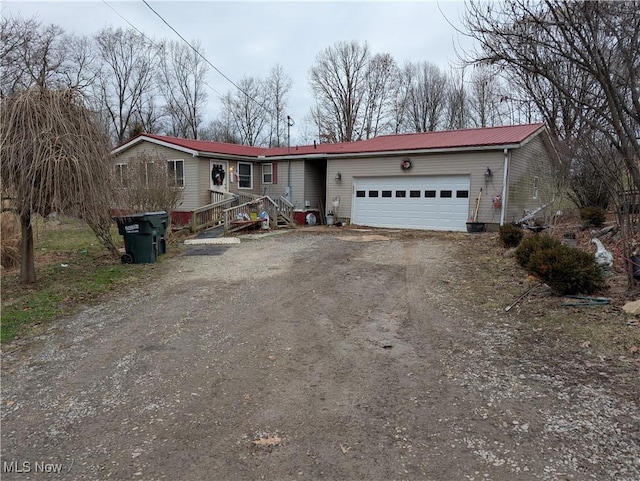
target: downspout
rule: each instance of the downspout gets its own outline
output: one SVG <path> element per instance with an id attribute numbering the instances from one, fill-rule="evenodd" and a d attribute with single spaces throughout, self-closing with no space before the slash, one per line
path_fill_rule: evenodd
<path id="1" fill-rule="evenodd" d="M 506 212 L 507 206 L 508 184 L 510 157 L 510 153 L 509 149 L 505 148 L 504 151 L 503 181 L 502 194 L 502 204 L 500 216 L 500 226 L 504 225 L 505 221 Z"/>

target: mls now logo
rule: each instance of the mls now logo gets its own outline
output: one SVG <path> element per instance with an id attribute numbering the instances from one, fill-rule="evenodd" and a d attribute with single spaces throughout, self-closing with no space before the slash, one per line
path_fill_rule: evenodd
<path id="1" fill-rule="evenodd" d="M 62 472 L 63 465 L 60 463 L 49 463 L 37 461 L 33 463 L 26 461 L 19 462 L 19 461 L 14 460 L 9 462 L 3 460 L 2 467 L 2 473 L 35 473 L 58 474 Z"/>

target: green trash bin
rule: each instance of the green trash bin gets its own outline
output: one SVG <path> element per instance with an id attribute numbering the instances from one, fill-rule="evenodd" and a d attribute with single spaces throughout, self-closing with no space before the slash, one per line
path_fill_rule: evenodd
<path id="1" fill-rule="evenodd" d="M 121 258 L 121 263 L 152 263 L 156 261 L 159 255 L 166 253 L 166 234 L 168 223 L 168 214 L 164 211 L 135 214 L 115 218 L 117 223 L 119 232 L 124 237 L 125 253 Z"/>

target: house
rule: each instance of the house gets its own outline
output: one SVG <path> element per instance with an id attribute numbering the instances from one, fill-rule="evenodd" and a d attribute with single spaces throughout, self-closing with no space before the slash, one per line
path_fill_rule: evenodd
<path id="1" fill-rule="evenodd" d="M 453 231 L 465 231 L 467 222 L 472 219 L 495 226 L 521 218 L 525 211 L 534 209 L 547 202 L 542 197 L 553 175 L 554 162 L 547 132 L 543 124 L 522 125 L 382 136 L 358 142 L 269 148 L 254 147 L 198 140 L 190 140 L 151 134 L 142 134 L 113 149 L 117 169 L 124 169 L 128 160 L 143 153 L 166 160 L 177 181 L 184 189 L 184 196 L 173 217 L 187 219 L 195 211 L 229 196 L 242 194 L 287 199 L 299 213 L 316 212 L 322 219 L 327 211 L 332 211 L 336 219 L 358 225 Z"/>

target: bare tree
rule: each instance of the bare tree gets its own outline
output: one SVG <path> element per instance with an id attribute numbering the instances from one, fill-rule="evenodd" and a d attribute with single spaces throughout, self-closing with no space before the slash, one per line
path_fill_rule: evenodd
<path id="1" fill-rule="evenodd" d="M 450 130 L 454 130 L 467 128 L 469 124 L 469 115 L 470 105 L 469 96 L 465 87 L 465 72 L 464 69 L 459 72 L 451 72 L 449 76 L 449 81 L 446 96 L 446 112 L 445 116 L 446 124 L 446 128 Z"/>
<path id="2" fill-rule="evenodd" d="M 245 77 L 238 82 L 239 87 L 233 95 L 230 91 L 222 98 L 223 110 L 223 117 L 229 118 L 231 130 L 236 138 L 244 145 L 262 145 L 267 139 L 266 129 L 269 119 L 266 104 L 264 81 L 254 77 Z"/>
<path id="3" fill-rule="evenodd" d="M 117 252 L 110 235 L 110 219 L 108 213 L 112 197 L 112 172 L 109 159 L 109 141 L 93 114 L 84 107 L 83 100 L 77 90 L 46 90 L 35 86 L 3 99 L 1 106 L 1 137 L 0 146 L 2 191 L 11 197 L 11 209 L 20 216 L 22 233 L 21 268 L 21 280 L 25 283 L 35 282 L 32 216 L 38 214 L 44 217 L 54 212 L 72 215 L 86 220 L 106 246 Z"/>
<path id="4" fill-rule="evenodd" d="M 398 68 L 396 75 L 395 85 L 393 89 L 391 99 L 390 114 L 391 120 L 390 131 L 396 134 L 408 132 L 412 131 L 408 111 L 409 113 L 409 105 L 412 79 L 410 66 L 409 68 L 407 63 L 402 69 Z"/>
<path id="5" fill-rule="evenodd" d="M 287 121 L 286 117 L 287 99 L 289 93 L 292 87 L 292 80 L 284 71 L 282 65 L 276 64 L 271 70 L 269 76 L 266 80 L 264 86 L 266 90 L 264 94 L 270 114 L 269 137 L 268 146 L 273 147 L 281 146 L 286 144 L 286 137 Z"/>
<path id="6" fill-rule="evenodd" d="M 65 34 L 62 28 L 55 25 L 44 26 L 34 18 L 27 20 L 14 17 L 5 17 L 0 22 L 0 87 L 3 95 L 8 95 L 35 85 L 51 89 L 64 87 L 85 90 L 95 78 L 89 67 L 91 60 L 91 50 L 87 39 Z"/>
<path id="7" fill-rule="evenodd" d="M 367 44 L 362 45 L 355 42 L 339 42 L 319 53 L 310 71 L 310 87 L 316 101 L 317 111 L 312 113 L 312 117 L 317 124 L 322 136 L 321 141 L 330 141 L 347 142 L 361 139 L 362 133 L 362 115 L 366 94 L 366 79 L 370 57 L 370 52 Z"/>
<path id="8" fill-rule="evenodd" d="M 395 96 L 395 91 L 398 87 L 398 70 L 393 57 L 389 54 L 376 54 L 370 59 L 366 79 L 366 97 L 363 122 L 363 137 L 368 139 L 376 136 L 381 133 L 389 132 L 393 123 L 392 109 Z"/>
<path id="9" fill-rule="evenodd" d="M 241 143 L 234 130 L 231 121 L 228 116 L 224 116 L 208 123 L 200 132 L 200 139 L 226 143 L 239 144 Z"/>
<path id="10" fill-rule="evenodd" d="M 198 53 L 205 54 L 199 41 L 190 42 L 197 51 L 182 42 L 171 41 L 160 46 L 161 57 L 161 79 L 159 86 L 166 102 L 165 109 L 170 121 L 170 134 L 175 136 L 194 139 L 198 139 L 198 130 L 202 122 L 202 113 L 206 106 L 205 80 L 208 69 L 207 64 Z"/>
<path id="11" fill-rule="evenodd" d="M 502 119 L 503 114 L 502 109 L 505 105 L 504 101 L 506 98 L 501 88 L 502 86 L 497 72 L 485 65 L 479 65 L 474 70 L 471 77 L 469 92 L 469 102 L 472 123 L 477 127 L 485 127 L 502 125 L 504 123 Z"/>
<path id="12" fill-rule="evenodd" d="M 476 39 L 479 49 L 471 54 L 471 61 L 497 65 L 527 88 L 536 84 L 531 80 L 537 77 L 545 79 L 544 89 L 565 105 L 572 105 L 571 110 L 562 109 L 554 119 L 547 118 L 552 125 L 561 115 L 567 122 L 572 114 L 606 137 L 611 144 L 615 145 L 636 188 L 640 189 L 640 167 L 636 161 L 640 156 L 640 40 L 640 1 L 614 2 L 566 2 L 559 0 L 513 0 L 499 3 L 470 3 L 464 20 L 471 36 Z M 544 104 L 539 108 L 546 117 L 554 116 Z M 540 102 L 540 95 L 531 92 L 533 98 Z"/>
<path id="13" fill-rule="evenodd" d="M 417 64 L 408 64 L 405 68 L 405 74 L 409 82 L 408 115 L 412 123 L 415 132 L 423 132 L 434 131 L 441 127 L 444 121 L 443 117 L 446 104 L 446 97 L 448 81 L 445 73 L 437 66 L 427 62 L 421 62 Z"/>
<path id="14" fill-rule="evenodd" d="M 145 109 L 150 105 L 146 100 L 153 97 L 155 81 L 158 74 L 158 57 L 153 46 L 145 37 L 132 30 L 107 28 L 99 32 L 95 37 L 100 63 L 97 72 L 100 80 L 95 88 L 95 94 L 103 108 L 112 134 L 117 143 L 124 142 L 128 131 L 136 122 L 140 122 L 147 117 L 148 113 Z"/>

